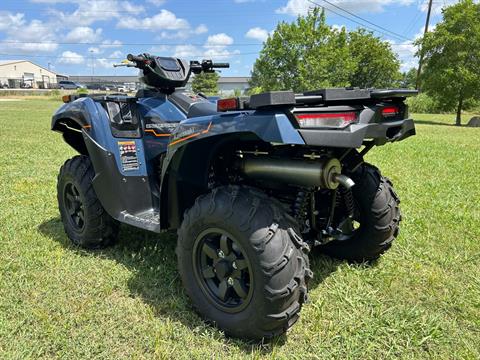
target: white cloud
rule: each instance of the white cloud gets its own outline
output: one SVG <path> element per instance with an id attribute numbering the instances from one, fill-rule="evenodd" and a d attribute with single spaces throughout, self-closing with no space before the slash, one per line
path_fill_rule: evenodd
<path id="1" fill-rule="evenodd" d="M 204 24 L 200 24 L 197 28 L 193 29 L 190 28 L 177 31 L 164 31 L 160 32 L 158 38 L 163 39 L 182 39 L 182 40 L 186 39 L 191 36 L 195 35 L 199 35 L 208 32 L 208 28 Z"/>
<path id="2" fill-rule="evenodd" d="M 124 57 L 123 53 L 121 51 L 117 50 L 116 50 L 108 56 L 107 57 L 95 58 L 94 63 L 96 68 L 98 68 L 113 69 L 113 65 L 119 63 Z M 88 67 L 91 67 L 91 63 L 89 61 L 88 63 Z"/>
<path id="3" fill-rule="evenodd" d="M 84 56 L 75 52 L 69 51 L 64 51 L 61 55 L 58 62 L 62 64 L 73 65 L 77 65 L 82 64 L 86 61 L 85 60 Z"/>
<path id="4" fill-rule="evenodd" d="M 108 40 L 104 40 L 103 42 L 102 40 L 102 45 L 99 46 L 102 48 L 115 48 L 122 47 L 123 45 L 121 41 L 117 40 L 112 40 L 114 41 Z"/>
<path id="5" fill-rule="evenodd" d="M 175 47 L 174 53 L 173 57 L 184 58 L 188 58 L 197 56 L 201 52 L 195 46 L 191 45 L 179 45 Z"/>
<path id="6" fill-rule="evenodd" d="M 165 0 L 147 0 L 147 4 L 148 3 L 152 4 L 156 6 L 160 6 L 164 4 L 165 2 Z"/>
<path id="7" fill-rule="evenodd" d="M 227 49 L 220 49 L 216 48 L 218 49 L 208 49 L 204 52 L 203 56 L 206 58 L 214 60 L 224 60 L 230 58 L 234 55 L 240 54 L 239 50 L 235 50 L 231 51 Z"/>
<path id="8" fill-rule="evenodd" d="M 268 31 L 262 28 L 258 27 L 254 27 L 254 28 L 249 29 L 245 35 L 248 38 L 254 39 L 262 42 L 267 40 L 267 39 L 269 35 Z"/>
<path id="9" fill-rule="evenodd" d="M 66 24 L 74 24 L 78 26 L 85 26 L 90 25 L 98 21 L 108 21 L 117 18 L 128 18 L 132 15 L 138 15 L 144 12 L 145 10 L 143 6 L 135 4 L 129 1 L 105 0 L 73 0 L 68 3 L 77 3 L 78 5 L 77 9 L 70 13 L 68 13 L 56 10 L 51 10 L 50 13 L 59 23 Z M 35 0 L 38 2 L 66 2 L 68 1 L 42 0 Z"/>
<path id="10" fill-rule="evenodd" d="M 194 29 L 194 33 L 197 34 L 202 34 L 208 32 L 208 27 L 206 25 L 202 24 L 200 25 Z"/>
<path id="11" fill-rule="evenodd" d="M 35 54 L 41 52 L 43 53 L 55 51 L 58 47 L 56 32 L 50 28 L 47 24 L 39 20 L 32 20 L 29 24 L 21 22 L 13 25 L 5 30 L 6 36 L 0 46 L 0 51 L 11 52 L 15 52 L 23 54 Z"/>
<path id="12" fill-rule="evenodd" d="M 436 1 L 432 3 L 432 10 L 433 14 L 437 13 L 441 13 L 441 9 L 445 7 L 445 6 L 449 6 L 455 4 L 459 2 L 459 0 L 445 0 L 441 1 Z M 428 1 L 423 1 L 419 6 L 419 7 L 422 11 L 426 12 L 428 8 Z"/>
<path id="13" fill-rule="evenodd" d="M 83 26 L 79 26 L 71 30 L 65 37 L 65 41 L 70 42 L 88 43 L 93 42 L 99 42 L 101 38 L 102 31 L 101 27 L 95 30 L 89 27 Z"/>
<path id="14" fill-rule="evenodd" d="M 205 42 L 205 47 L 210 48 L 227 47 L 226 46 L 232 45 L 234 41 L 233 38 L 224 33 L 217 33 L 219 34 L 215 34 L 208 37 L 206 43 Z"/>
<path id="15" fill-rule="evenodd" d="M 226 47 L 233 45 L 234 39 L 224 33 L 220 33 L 209 36 L 203 46 L 196 46 L 189 44 L 179 45 L 174 48 L 173 56 L 186 59 L 193 58 L 199 58 L 217 60 L 224 60 L 230 58 L 235 55 L 240 53 L 239 50 L 230 50 Z"/>
<path id="16" fill-rule="evenodd" d="M 190 26 L 187 20 L 181 18 L 177 18 L 175 14 L 167 10 L 163 9 L 160 12 L 152 17 L 139 18 L 129 17 L 122 17 L 117 24 L 118 28 L 128 29 L 132 29 L 136 30 L 138 29 L 154 31 L 163 30 L 182 30 L 189 29 Z"/>
<path id="17" fill-rule="evenodd" d="M 9 28 L 13 27 L 17 27 L 23 25 L 25 22 L 24 18 L 24 14 L 19 13 L 15 14 L 12 13 L 7 11 L 0 11 L 0 31 L 8 30 Z"/>
<path id="18" fill-rule="evenodd" d="M 239 53 L 239 50 L 234 50 L 232 51 L 226 48 L 234 44 L 234 39 L 228 35 L 224 33 L 218 33 L 208 37 L 204 45 L 204 49 L 203 56 L 210 59 L 215 60 L 224 60 L 230 58 L 231 56 Z"/>
<path id="19" fill-rule="evenodd" d="M 405 41 L 399 43 L 392 40 L 387 40 L 392 46 L 393 51 L 397 53 L 400 61 L 400 71 L 407 71 L 412 68 L 418 66 L 418 60 L 415 56 L 417 49 L 410 41 Z"/>
<path id="20" fill-rule="evenodd" d="M 97 47 L 90 47 L 89 49 L 88 47 L 88 52 L 91 54 L 97 55 L 101 53 L 102 53 L 103 50 Z"/>
<path id="21" fill-rule="evenodd" d="M 398 5 L 407 6 L 412 4 L 415 0 L 330 0 L 330 2 L 349 11 L 356 12 L 380 12 L 384 10 L 385 6 L 394 4 Z M 293 16 L 302 15 L 306 15 L 308 11 L 316 6 L 315 4 L 307 0 L 288 0 L 287 4 L 275 10 L 277 13 L 293 15 Z M 331 8 L 335 11 L 340 11 L 340 10 L 319 0 L 317 3 L 327 8 Z"/>

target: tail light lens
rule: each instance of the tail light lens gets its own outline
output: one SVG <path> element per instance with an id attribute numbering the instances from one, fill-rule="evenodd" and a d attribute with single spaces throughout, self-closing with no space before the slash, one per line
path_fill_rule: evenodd
<path id="1" fill-rule="evenodd" d="M 400 110 L 399 107 L 395 106 L 387 106 L 382 109 L 382 116 L 385 118 L 390 118 L 395 117 L 400 114 Z"/>
<path id="2" fill-rule="evenodd" d="M 354 123 L 358 120 L 358 112 L 337 112 L 335 113 L 315 113 L 295 114 L 296 118 L 301 128 L 312 128 L 327 127 L 342 128 Z"/>
<path id="3" fill-rule="evenodd" d="M 238 110 L 239 108 L 239 103 L 238 98 L 229 98 L 225 99 L 221 99 L 217 101 L 217 111 L 222 112 L 230 110 Z"/>

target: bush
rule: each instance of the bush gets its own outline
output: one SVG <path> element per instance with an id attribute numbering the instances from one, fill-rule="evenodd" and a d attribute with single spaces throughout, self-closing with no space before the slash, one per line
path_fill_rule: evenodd
<path id="1" fill-rule="evenodd" d="M 418 95 L 407 99 L 407 103 L 409 107 L 410 112 L 417 113 L 436 113 L 440 112 L 441 107 L 436 100 L 425 93 L 422 93 Z"/>

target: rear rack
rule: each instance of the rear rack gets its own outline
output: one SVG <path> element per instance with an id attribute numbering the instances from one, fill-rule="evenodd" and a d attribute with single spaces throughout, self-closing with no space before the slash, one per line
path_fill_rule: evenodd
<path id="1" fill-rule="evenodd" d="M 244 109 L 254 109 L 283 106 L 316 105 L 332 103 L 352 103 L 372 100 L 383 99 L 405 98 L 411 96 L 417 95 L 418 91 L 405 89 L 371 89 L 349 88 L 330 88 L 306 92 L 302 94 L 295 94 L 291 91 L 279 91 L 262 93 L 257 95 L 252 95 L 251 97 L 244 100 Z"/>

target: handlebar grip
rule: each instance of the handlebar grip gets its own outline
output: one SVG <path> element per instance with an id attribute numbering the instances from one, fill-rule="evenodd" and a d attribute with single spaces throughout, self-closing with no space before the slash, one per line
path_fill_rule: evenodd
<path id="1" fill-rule="evenodd" d="M 212 64 L 212 67 L 215 68 L 229 68 L 230 66 L 230 64 L 228 63 L 216 63 Z"/>
<path id="2" fill-rule="evenodd" d="M 132 54 L 128 54 L 127 56 L 127 60 L 134 62 L 142 62 L 146 59 L 142 56 L 136 56 Z"/>

